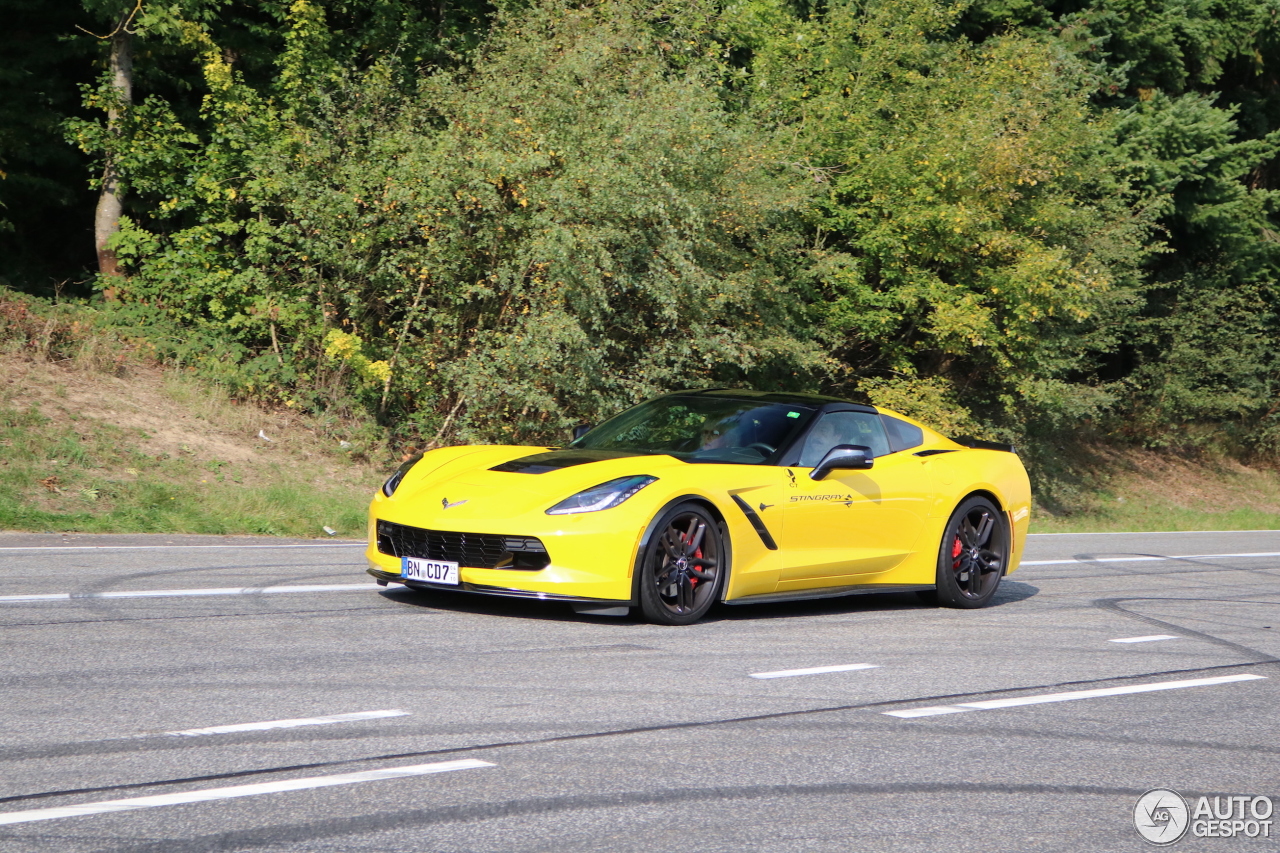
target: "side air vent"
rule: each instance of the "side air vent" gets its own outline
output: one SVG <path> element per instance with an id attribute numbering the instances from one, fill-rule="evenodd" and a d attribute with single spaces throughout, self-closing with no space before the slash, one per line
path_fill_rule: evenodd
<path id="1" fill-rule="evenodd" d="M 738 495 L 731 495 L 733 500 L 743 512 L 766 548 L 770 550 L 777 550 L 778 546 L 758 513 L 744 500 Z"/>

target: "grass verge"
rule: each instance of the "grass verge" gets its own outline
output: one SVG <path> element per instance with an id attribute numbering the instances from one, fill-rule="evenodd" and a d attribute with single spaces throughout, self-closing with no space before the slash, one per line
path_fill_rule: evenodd
<path id="1" fill-rule="evenodd" d="M 329 473 L 316 464 L 309 469 L 270 460 L 253 466 L 253 471 L 191 450 L 187 453 L 153 455 L 138 449 L 146 436 L 140 432 L 86 419 L 60 424 L 36 410 L 0 406 L 0 527 L 34 531 L 233 533 L 312 537 L 325 535 L 324 526 L 348 538 L 363 535 L 366 491 L 352 484 L 317 488 L 316 481 Z"/>
<path id="2" fill-rule="evenodd" d="M 364 537 L 366 505 L 386 466 L 367 461 L 380 456 L 378 448 L 340 440 L 296 414 L 268 412 L 250 404 L 233 404 L 217 389 L 136 364 L 120 375 L 109 375 L 66 364 L 50 364 L 0 354 L 0 528 L 48 532 L 142 532 Z"/>
<path id="3" fill-rule="evenodd" d="M 1127 448 L 1095 446 L 1072 449 L 1068 463 L 1041 478 L 1032 524 L 1032 533 L 1132 531 L 1136 532 L 1280 529 L 1280 473 L 1271 467 L 1246 465 L 1238 461 L 1204 455 L 1182 455 Z"/>

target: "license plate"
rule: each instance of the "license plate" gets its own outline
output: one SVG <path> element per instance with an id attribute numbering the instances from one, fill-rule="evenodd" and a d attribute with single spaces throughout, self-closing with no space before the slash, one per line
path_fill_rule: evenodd
<path id="1" fill-rule="evenodd" d="M 459 566 L 458 562 L 428 560 L 408 557 L 402 557 L 402 576 L 406 579 L 411 579 L 449 585 L 459 585 Z"/>

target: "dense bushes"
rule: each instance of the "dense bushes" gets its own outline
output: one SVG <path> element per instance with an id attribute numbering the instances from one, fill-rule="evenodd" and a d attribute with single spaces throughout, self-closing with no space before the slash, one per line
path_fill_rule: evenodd
<path id="1" fill-rule="evenodd" d="M 156 46 L 156 80 L 112 128 L 81 120 L 70 127 L 84 149 L 120 165 L 131 207 L 114 244 L 128 277 L 100 283 L 121 304 L 187 330 L 175 350 L 246 392 L 304 407 L 363 406 L 411 441 L 538 440 L 664 389 L 719 383 L 834 390 L 898 407 L 949 429 L 1020 437 L 1091 428 L 1149 443 L 1187 440 L 1193 423 L 1230 423 L 1242 449 L 1276 442 L 1277 314 L 1276 164 L 1280 113 L 1273 60 L 1280 25 L 1265 0 L 1237 0 L 1223 9 L 1122 2 L 1096 9 L 1046 2 L 686 3 L 551 0 L 472 7 L 433 28 L 414 4 L 234 3 L 227 7 L 183 0 L 138 36 Z"/>
<path id="2" fill-rule="evenodd" d="M 121 299 L 161 305 L 196 326 L 213 326 L 261 355 L 255 363 L 278 395 L 296 397 L 322 373 L 343 369 L 364 401 L 424 438 L 532 439 L 675 386 L 731 381 L 759 384 L 797 376 L 809 385 L 820 357 L 797 329 L 798 305 L 784 287 L 796 262 L 794 220 L 805 198 L 801 170 L 781 165 L 767 132 L 726 112 L 701 68 L 672 72 L 645 23 L 618 10 L 537 9 L 493 35 L 466 73 L 428 75 L 406 96 L 387 66 L 342 78 L 313 97 L 311 108 L 238 119 L 237 168 L 251 178 L 229 181 L 228 200 L 205 206 L 221 216 L 164 233 L 130 222 L 115 244 L 134 275 L 119 288 Z"/>
<path id="3" fill-rule="evenodd" d="M 1088 116 L 1092 79 L 1084 67 L 1048 42 L 1007 35 L 976 44 L 948 38 L 957 13 L 924 4 L 833 8 L 819 27 L 802 27 L 757 63 L 774 80 L 787 80 L 796 119 L 808 129 L 810 157 L 831 175 L 828 188 L 813 204 L 808 223 L 815 238 L 810 256 L 823 298 L 821 338 L 838 360 L 837 384 L 956 430 L 1023 430 L 1036 421 L 1060 421 L 1094 413 L 1112 398 L 1094 383 L 1076 381 L 1088 364 L 1092 330 L 1121 322 L 1154 224 L 1145 199 L 1116 171 L 1106 123 Z"/>

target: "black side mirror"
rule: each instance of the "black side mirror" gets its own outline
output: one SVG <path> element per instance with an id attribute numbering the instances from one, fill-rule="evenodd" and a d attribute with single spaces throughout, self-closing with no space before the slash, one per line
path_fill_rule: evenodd
<path id="1" fill-rule="evenodd" d="M 573 427 L 572 436 L 573 440 L 575 441 L 587 434 L 594 426 L 590 424 L 581 424 Z"/>
<path id="2" fill-rule="evenodd" d="M 848 469 L 861 470 L 873 468 L 874 456 L 870 447 L 855 445 L 837 445 L 827 452 L 818 464 L 813 469 L 809 477 L 814 480 L 822 480 L 834 469 Z"/>

